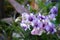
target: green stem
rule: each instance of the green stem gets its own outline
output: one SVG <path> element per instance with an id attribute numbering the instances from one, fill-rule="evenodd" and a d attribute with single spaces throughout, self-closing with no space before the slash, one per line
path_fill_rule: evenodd
<path id="1" fill-rule="evenodd" d="M 36 40 L 38 39 L 36 35 Z"/>

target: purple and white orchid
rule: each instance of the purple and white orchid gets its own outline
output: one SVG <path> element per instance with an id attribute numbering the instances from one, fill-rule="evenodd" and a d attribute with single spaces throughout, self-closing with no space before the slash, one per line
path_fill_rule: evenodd
<path id="1" fill-rule="evenodd" d="M 51 18 L 52 20 L 56 20 L 56 18 L 55 18 L 57 14 L 58 10 L 59 9 L 55 6 L 53 6 L 53 7 L 50 11 L 51 14 L 45 16 L 40 14 L 39 12 L 37 15 L 32 14 L 34 13 L 27 14 L 29 13 L 22 13 L 22 19 L 20 25 L 26 32 L 27 29 L 31 30 L 30 29 L 31 26 L 33 28 L 31 32 L 32 35 L 43 35 L 41 34 L 46 32 L 47 34 L 52 33 L 52 34 L 56 32 L 56 30 L 55 25 L 51 22 Z"/>

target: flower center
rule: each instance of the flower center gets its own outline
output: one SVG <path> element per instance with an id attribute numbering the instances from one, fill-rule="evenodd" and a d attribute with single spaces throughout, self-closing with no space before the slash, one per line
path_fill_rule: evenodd
<path id="1" fill-rule="evenodd" d="M 38 23 L 34 23 L 34 26 L 37 27 L 38 27 Z"/>
<path id="2" fill-rule="evenodd" d="M 31 17 L 28 18 L 29 21 L 33 21 L 33 18 Z"/>
<path id="3" fill-rule="evenodd" d="M 50 28 L 50 32 L 53 32 L 54 31 L 53 28 Z"/>

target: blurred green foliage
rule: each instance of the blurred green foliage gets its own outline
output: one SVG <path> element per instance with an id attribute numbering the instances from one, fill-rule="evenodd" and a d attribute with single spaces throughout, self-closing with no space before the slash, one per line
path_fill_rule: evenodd
<path id="1" fill-rule="evenodd" d="M 14 10 L 14 8 L 12 6 L 8 1 L 9 0 L 4 0 L 4 10 L 7 17 L 11 17 L 11 15 Z"/>
<path id="2" fill-rule="evenodd" d="M 58 14 L 56 18 L 56 23 L 59 24 L 60 24 L 60 3 L 58 3 Z"/>

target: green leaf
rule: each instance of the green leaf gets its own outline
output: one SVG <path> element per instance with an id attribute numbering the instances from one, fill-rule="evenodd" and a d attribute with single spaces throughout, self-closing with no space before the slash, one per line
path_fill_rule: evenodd
<path id="1" fill-rule="evenodd" d="M 56 18 L 56 23 L 59 24 L 60 24 L 60 3 L 58 3 L 58 14 Z"/>

